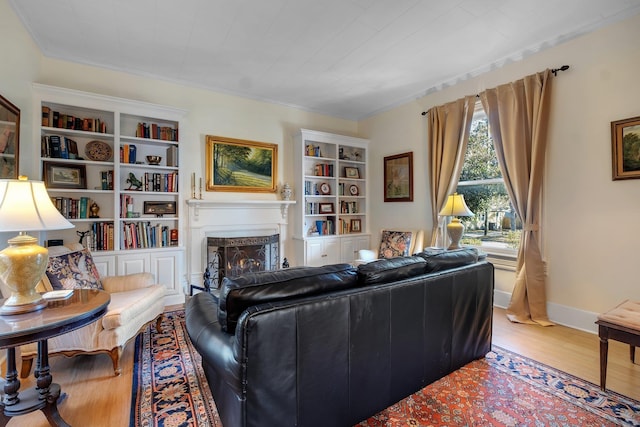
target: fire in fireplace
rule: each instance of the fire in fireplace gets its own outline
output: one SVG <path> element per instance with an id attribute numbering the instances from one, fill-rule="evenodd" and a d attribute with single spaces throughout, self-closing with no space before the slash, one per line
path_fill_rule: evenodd
<path id="1" fill-rule="evenodd" d="M 279 269 L 279 233 L 269 236 L 247 237 L 207 237 L 207 265 L 205 271 L 205 288 L 211 288 L 215 289 L 219 288 L 223 278 L 227 276 L 231 277 L 251 272 L 267 271 Z"/>

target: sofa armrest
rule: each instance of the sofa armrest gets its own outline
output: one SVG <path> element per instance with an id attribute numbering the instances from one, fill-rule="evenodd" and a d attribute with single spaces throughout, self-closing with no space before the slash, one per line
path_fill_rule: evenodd
<path id="1" fill-rule="evenodd" d="M 155 280 L 153 274 L 146 272 L 142 273 L 138 273 L 118 276 L 110 276 L 102 277 L 101 281 L 105 291 L 109 293 L 113 293 L 126 291 L 136 289 L 144 288 L 154 284 Z"/>

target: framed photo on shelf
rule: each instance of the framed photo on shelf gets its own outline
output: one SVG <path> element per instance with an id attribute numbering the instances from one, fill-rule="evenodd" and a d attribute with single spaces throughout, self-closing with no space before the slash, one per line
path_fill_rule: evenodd
<path id="1" fill-rule="evenodd" d="M 334 208 L 334 204 L 332 203 L 319 203 L 318 208 L 319 214 L 331 214 L 335 213 Z"/>
<path id="2" fill-rule="evenodd" d="M 351 219 L 350 224 L 351 233 L 352 232 L 361 232 L 361 220 L 359 219 Z"/>
<path id="3" fill-rule="evenodd" d="M 640 117 L 635 117 L 627 119 L 611 122 L 613 175 L 612 180 L 633 179 L 640 178 Z"/>
<path id="4" fill-rule="evenodd" d="M 176 206 L 175 202 L 171 201 L 166 202 L 160 201 L 143 201 L 144 214 L 149 214 L 159 216 L 166 215 L 176 215 Z"/>
<path id="5" fill-rule="evenodd" d="M 274 144 L 215 136 L 206 135 L 206 191 L 249 192 L 276 192 L 278 144 Z"/>
<path id="6" fill-rule="evenodd" d="M 360 178 L 359 169 L 355 167 L 345 167 L 344 170 L 346 179 L 347 178 L 358 179 Z"/>
<path id="7" fill-rule="evenodd" d="M 412 170 L 413 156 L 411 151 L 406 153 L 384 157 L 384 202 L 402 202 L 413 201 L 413 174 Z"/>
<path id="8" fill-rule="evenodd" d="M 50 162 L 43 162 L 43 176 L 46 187 L 50 188 L 67 189 L 87 189 L 86 176 L 86 166 L 83 164 L 73 164 Z"/>

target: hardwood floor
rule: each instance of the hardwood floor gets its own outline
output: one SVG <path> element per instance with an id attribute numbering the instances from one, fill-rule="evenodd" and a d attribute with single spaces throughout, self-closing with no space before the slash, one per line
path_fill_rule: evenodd
<path id="1" fill-rule="evenodd" d="M 127 426 L 129 422 L 134 347 L 130 342 L 123 355 L 123 371 L 121 376 L 114 377 L 110 360 L 107 355 L 81 356 L 73 358 L 57 357 L 50 359 L 54 382 L 58 382 L 69 397 L 60 405 L 60 413 L 67 422 L 74 426 L 106 427 Z M 599 341 L 596 335 L 560 326 L 546 327 L 510 323 L 506 318 L 504 310 L 496 308 L 494 314 L 493 344 L 531 358 L 594 383 L 599 384 Z M 630 364 L 628 346 L 610 340 L 607 388 L 640 401 L 640 365 Z M 46 427 L 48 423 L 40 411 L 12 419 L 8 426 Z M 33 377 L 22 381 L 23 387 L 33 386 Z"/>

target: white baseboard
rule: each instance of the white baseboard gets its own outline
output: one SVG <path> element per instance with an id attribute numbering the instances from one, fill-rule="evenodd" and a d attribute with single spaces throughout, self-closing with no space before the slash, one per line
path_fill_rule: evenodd
<path id="1" fill-rule="evenodd" d="M 597 334 L 597 326 L 595 323 L 598 313 L 590 312 L 563 305 L 552 303 L 547 303 L 547 312 L 550 320 L 555 323 L 561 325 L 591 333 Z M 494 290 L 494 306 L 506 309 L 511 299 L 511 294 L 503 291 Z"/>

